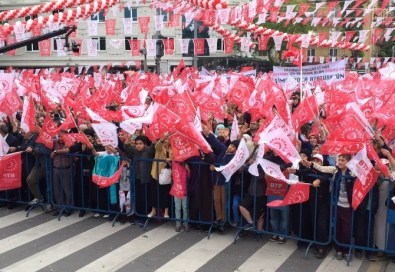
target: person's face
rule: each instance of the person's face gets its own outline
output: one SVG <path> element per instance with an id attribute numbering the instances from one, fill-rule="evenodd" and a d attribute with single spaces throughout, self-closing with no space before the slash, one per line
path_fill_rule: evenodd
<path id="1" fill-rule="evenodd" d="M 317 164 L 319 165 L 323 165 L 323 163 L 320 159 L 314 158 L 313 157 L 312 161 Z"/>
<path id="2" fill-rule="evenodd" d="M 339 156 L 337 160 L 337 166 L 338 166 L 340 170 L 345 170 L 347 168 L 346 165 L 348 161 L 347 160 L 347 159 L 342 156 Z"/>
<path id="3" fill-rule="evenodd" d="M 251 122 L 250 125 L 250 130 L 257 130 L 258 128 L 258 126 L 256 122 Z"/>
<path id="4" fill-rule="evenodd" d="M 145 144 L 142 142 L 144 141 L 138 140 L 135 142 L 135 146 L 136 150 L 141 151 L 145 148 Z"/>
<path id="5" fill-rule="evenodd" d="M 303 161 L 304 160 L 308 160 L 308 156 L 306 154 L 302 153 L 300 153 L 300 155 Z"/>
<path id="6" fill-rule="evenodd" d="M 99 138 L 95 138 L 97 139 L 95 140 L 97 145 L 101 145 L 101 142 Z"/>
<path id="7" fill-rule="evenodd" d="M 320 152 L 320 147 L 315 147 L 314 149 L 313 147 L 312 154 L 313 155 L 321 153 Z"/>
<path id="8" fill-rule="evenodd" d="M 236 152 L 237 148 L 232 144 L 230 144 L 227 149 L 228 154 L 229 153 L 233 153 Z"/>
<path id="9" fill-rule="evenodd" d="M 295 97 L 293 97 L 292 100 L 292 104 L 294 105 L 298 105 L 299 103 L 299 98 Z"/>
<path id="10" fill-rule="evenodd" d="M 89 142 L 93 143 L 94 139 L 95 138 L 90 135 L 86 135 L 88 140 L 89 140 Z"/>
<path id="11" fill-rule="evenodd" d="M 118 134 L 120 139 L 122 142 L 126 141 L 127 137 L 128 136 L 124 133 L 120 133 Z"/>
<path id="12" fill-rule="evenodd" d="M 223 132 L 222 136 L 226 138 L 229 136 L 229 129 L 225 128 L 223 131 Z"/>
<path id="13" fill-rule="evenodd" d="M 318 142 L 317 136 L 315 135 L 313 135 L 309 137 L 309 140 L 310 144 L 314 145 L 313 146 L 317 144 Z"/>

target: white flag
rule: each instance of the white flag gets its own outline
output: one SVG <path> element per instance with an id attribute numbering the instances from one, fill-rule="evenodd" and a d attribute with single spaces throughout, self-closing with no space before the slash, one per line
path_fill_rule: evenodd
<path id="1" fill-rule="evenodd" d="M 127 35 L 131 35 L 133 32 L 133 19 L 131 18 L 123 18 L 124 28 L 124 34 Z"/>
<path id="2" fill-rule="evenodd" d="M 237 118 L 236 113 L 233 118 L 232 127 L 230 135 L 230 140 L 232 141 L 236 140 L 240 132 L 239 133 L 238 122 Z"/>
<path id="3" fill-rule="evenodd" d="M 218 38 L 207 38 L 206 40 L 208 44 L 210 54 L 216 53 L 217 51 L 217 46 Z"/>
<path id="4" fill-rule="evenodd" d="M 230 162 L 227 165 L 215 168 L 216 170 L 217 171 L 222 173 L 226 180 L 226 182 L 228 182 L 233 174 L 241 167 L 242 167 L 248 158 L 249 156 L 249 151 L 245 141 L 244 138 L 242 138 L 239 145 L 237 150 L 234 156 Z"/>
<path id="5" fill-rule="evenodd" d="M 147 39 L 146 41 L 145 39 L 147 54 L 147 56 L 151 56 L 152 57 L 156 56 L 156 44 L 157 40 L 155 39 Z"/>
<path id="6" fill-rule="evenodd" d="M 88 27 L 88 36 L 97 36 L 98 34 L 98 21 L 96 20 L 89 20 L 87 21 Z"/>
<path id="7" fill-rule="evenodd" d="M 273 38 L 275 45 L 275 49 L 276 51 L 280 51 L 281 49 L 283 38 L 283 36 L 277 35 L 271 37 Z"/>
<path id="8" fill-rule="evenodd" d="M 11 92 L 13 85 L 14 75 L 11 73 L 1 73 L 0 76 L 0 101 L 2 101 L 7 93 Z"/>
<path id="9" fill-rule="evenodd" d="M 57 56 L 65 56 L 67 55 L 64 47 L 65 45 L 65 43 L 63 39 L 56 39 L 57 49 Z"/>
<path id="10" fill-rule="evenodd" d="M 97 56 L 98 50 L 98 40 L 96 39 L 87 39 L 87 46 L 88 52 L 88 56 L 92 56 L 93 57 Z"/>
<path id="11" fill-rule="evenodd" d="M 373 166 L 368 157 L 367 156 L 367 152 L 366 145 L 364 145 L 364 146 L 346 165 L 359 179 L 361 181 L 362 185 L 365 185 L 367 176 L 370 171 L 373 167 Z"/>
<path id="12" fill-rule="evenodd" d="M 109 145 L 115 148 L 118 147 L 118 143 L 117 126 L 112 123 L 105 121 L 107 122 L 97 124 L 93 123 L 92 122 L 92 127 L 100 140 L 102 145 L 104 146 L 108 146 Z"/>
<path id="13" fill-rule="evenodd" d="M 180 43 L 181 53 L 184 54 L 188 54 L 189 46 L 190 39 L 180 39 L 179 41 Z"/>
<path id="14" fill-rule="evenodd" d="M 108 122 L 107 121 L 97 114 L 87 107 L 85 107 L 85 109 L 88 114 L 93 121 L 96 121 L 102 123 Z"/>
<path id="15" fill-rule="evenodd" d="M 10 147 L 8 145 L 2 135 L 0 135 L 0 156 L 5 156 L 8 152 Z"/>
<path id="16" fill-rule="evenodd" d="M 122 44 L 124 40 L 118 39 L 110 39 L 109 42 L 112 47 L 116 49 L 119 49 Z"/>
<path id="17" fill-rule="evenodd" d="M 163 25 L 164 15 L 157 15 L 159 16 L 154 16 L 155 27 L 155 31 L 162 31 L 163 29 Z"/>

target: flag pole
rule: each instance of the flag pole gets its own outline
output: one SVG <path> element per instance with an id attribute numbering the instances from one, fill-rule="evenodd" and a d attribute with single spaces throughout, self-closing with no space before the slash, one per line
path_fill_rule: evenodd
<path id="1" fill-rule="evenodd" d="M 303 73 L 302 70 L 302 47 L 300 47 L 299 57 L 300 61 L 300 101 L 303 101 L 304 95 L 303 97 L 302 84 Z"/>

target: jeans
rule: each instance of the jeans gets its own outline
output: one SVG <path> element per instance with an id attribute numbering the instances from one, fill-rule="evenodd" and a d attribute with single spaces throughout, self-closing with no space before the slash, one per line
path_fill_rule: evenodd
<path id="1" fill-rule="evenodd" d="M 235 222 L 239 222 L 240 218 L 239 206 L 241 201 L 241 197 L 238 195 L 233 195 L 232 207 L 233 215 L 233 221 Z"/>
<path id="2" fill-rule="evenodd" d="M 270 221 L 272 229 L 272 233 L 273 232 L 281 236 L 284 235 L 288 235 L 289 217 L 289 207 L 282 207 L 284 208 L 274 209 L 269 209 L 270 211 Z"/>
<path id="3" fill-rule="evenodd" d="M 395 251 L 395 224 L 389 224 L 388 231 L 387 249 L 387 250 L 391 251 Z M 393 256 L 395 256 L 395 253 L 394 253 L 390 255 Z"/>
<path id="4" fill-rule="evenodd" d="M 188 226 L 189 213 L 188 208 L 188 196 L 184 196 L 183 198 L 174 197 L 175 211 L 176 223 L 176 227 L 180 227 L 181 225 L 181 208 L 183 212 L 183 219 L 185 227 L 186 226 Z"/>

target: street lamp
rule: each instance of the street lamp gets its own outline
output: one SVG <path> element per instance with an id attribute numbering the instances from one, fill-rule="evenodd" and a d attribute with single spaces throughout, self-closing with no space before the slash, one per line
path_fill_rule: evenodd
<path id="1" fill-rule="evenodd" d="M 165 37 L 160 34 L 157 34 L 152 37 L 157 40 L 156 43 L 156 50 L 155 61 L 156 73 L 159 74 L 160 74 L 160 61 L 161 59 L 164 55 L 164 45 L 163 40 Z"/>
<path id="2" fill-rule="evenodd" d="M 147 67 L 147 51 L 145 47 L 144 48 L 140 50 L 140 53 L 144 55 L 144 61 L 143 66 L 144 72 L 147 72 L 148 68 Z"/>
<path id="3" fill-rule="evenodd" d="M 394 58 L 395 54 L 395 46 L 392 46 L 392 58 Z"/>

